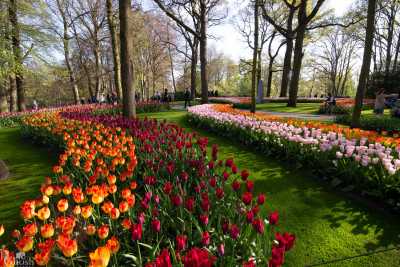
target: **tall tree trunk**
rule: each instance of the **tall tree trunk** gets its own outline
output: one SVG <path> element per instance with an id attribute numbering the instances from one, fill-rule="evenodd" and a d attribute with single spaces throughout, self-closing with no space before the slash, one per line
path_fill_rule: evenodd
<path id="1" fill-rule="evenodd" d="M 119 9 L 120 31 L 121 70 L 121 80 L 123 92 L 123 115 L 126 117 L 135 117 L 136 115 L 135 98 L 134 83 L 133 60 L 131 59 L 132 51 L 132 32 L 129 26 L 129 20 L 131 12 L 131 1 L 125 0 L 119 0 Z"/>
<path id="2" fill-rule="evenodd" d="M 172 82 L 174 93 L 176 93 L 176 84 L 174 72 L 174 65 L 171 49 L 170 45 L 168 45 L 168 53 L 169 57 L 170 65 L 171 74 Z"/>
<path id="3" fill-rule="evenodd" d="M 367 80 L 369 74 L 371 59 L 372 47 L 374 36 L 375 21 L 376 5 L 376 0 L 369 0 L 368 3 L 367 24 L 365 41 L 363 59 L 362 65 L 360 73 L 355 102 L 355 106 L 353 111 L 352 122 L 352 127 L 359 127 L 360 123 L 360 118 L 364 95 L 366 90 Z"/>
<path id="4" fill-rule="evenodd" d="M 270 60 L 268 68 L 268 75 L 267 86 L 266 97 L 270 97 L 271 95 L 272 83 L 273 71 L 272 67 L 273 69 L 273 60 Z"/>
<path id="5" fill-rule="evenodd" d="M 396 8 L 395 4 L 396 4 L 394 0 L 391 4 L 390 9 L 390 16 L 389 20 L 387 38 L 386 53 L 385 70 L 385 74 L 388 75 L 390 71 L 390 68 L 392 56 L 392 47 L 394 30 L 395 16 L 395 8 Z"/>
<path id="6" fill-rule="evenodd" d="M 80 102 L 79 90 L 76 81 L 74 73 L 72 67 L 70 63 L 70 57 L 69 42 L 68 29 L 68 25 L 64 11 L 59 1 L 57 1 L 57 5 L 63 21 L 63 40 L 64 56 L 66 64 L 70 82 L 74 97 L 74 100 L 75 104 L 79 104 Z"/>
<path id="7" fill-rule="evenodd" d="M 121 74 L 120 65 L 120 54 L 118 41 L 115 23 L 114 22 L 112 6 L 112 0 L 106 0 L 107 14 L 109 29 L 111 37 L 111 41 L 113 53 L 114 76 L 115 89 L 117 94 L 118 99 L 121 100 L 122 96 Z"/>
<path id="8" fill-rule="evenodd" d="M 10 103 L 10 107 L 9 111 L 12 112 L 18 111 L 17 110 L 17 98 L 16 87 L 15 78 L 14 74 L 10 74 L 9 77 L 9 93 Z"/>
<path id="9" fill-rule="evenodd" d="M 256 76 L 257 84 L 257 93 L 258 91 L 258 86 L 261 80 L 262 66 L 262 52 L 263 48 L 262 46 L 258 49 L 258 53 L 257 72 L 257 78 Z M 265 98 L 264 97 L 264 90 L 261 90 L 261 99 Z"/>
<path id="10" fill-rule="evenodd" d="M 400 32 L 399 30 L 397 41 L 395 53 L 395 55 L 394 59 L 393 66 L 392 70 L 395 71 L 399 68 L 397 68 L 398 57 L 400 50 Z"/>
<path id="11" fill-rule="evenodd" d="M 203 104 L 208 103 L 208 89 L 207 66 L 207 17 L 206 0 L 200 0 L 200 41 L 200 60 L 201 82 L 201 103 Z"/>
<path id="12" fill-rule="evenodd" d="M 196 94 L 197 78 L 197 70 L 198 54 L 198 50 L 199 42 L 198 38 L 195 37 L 194 39 L 191 57 L 191 75 L 190 77 L 191 81 L 190 85 L 191 91 L 191 96 L 192 100 L 195 99 Z"/>
<path id="13" fill-rule="evenodd" d="M 253 52 L 252 72 L 251 93 L 251 107 L 250 112 L 255 113 L 256 108 L 256 104 L 257 78 L 257 65 L 258 49 L 259 29 L 258 1 L 259 0 L 256 0 L 254 4 L 254 31 Z"/>
<path id="14" fill-rule="evenodd" d="M 0 113 L 6 112 L 8 111 L 7 96 L 7 86 L 5 81 L 3 81 L 0 85 Z"/>
<path id="15" fill-rule="evenodd" d="M 299 27 L 297 31 L 294 53 L 292 76 L 290 81 L 288 107 L 296 107 L 299 81 L 303 55 L 303 46 L 304 38 L 306 30 L 306 24 L 305 22 L 307 14 L 306 15 L 307 7 L 307 1 L 302 1 L 298 13 L 299 19 Z"/>
<path id="16" fill-rule="evenodd" d="M 288 15 L 287 25 L 288 35 L 286 39 L 286 50 L 284 60 L 282 76 L 280 93 L 280 97 L 286 97 L 287 95 L 287 89 L 289 84 L 292 58 L 293 44 L 292 27 L 294 14 L 295 10 L 290 10 L 289 17 Z"/>
<path id="17" fill-rule="evenodd" d="M 287 95 L 287 90 L 289 83 L 290 79 L 291 65 L 292 56 L 293 48 L 293 39 L 291 38 L 287 38 L 286 41 L 286 50 L 284 60 L 282 76 L 281 84 L 280 97 L 286 97 Z"/>
<path id="18" fill-rule="evenodd" d="M 101 66 L 100 57 L 100 49 L 99 45 L 98 40 L 95 40 L 94 54 L 95 60 L 95 72 L 96 76 L 95 87 L 95 95 L 97 100 L 99 100 L 101 90 L 102 86 L 101 78 L 102 76 Z"/>
<path id="19" fill-rule="evenodd" d="M 17 15 L 17 5 L 16 0 L 9 0 L 9 19 L 12 29 L 12 42 L 14 58 L 15 62 L 17 65 L 17 70 L 15 71 L 15 75 L 17 94 L 17 101 L 18 111 L 22 111 L 26 110 L 25 99 L 25 91 L 23 85 L 23 77 L 22 68 L 23 64 L 22 51 L 20 44 L 20 30 Z"/>

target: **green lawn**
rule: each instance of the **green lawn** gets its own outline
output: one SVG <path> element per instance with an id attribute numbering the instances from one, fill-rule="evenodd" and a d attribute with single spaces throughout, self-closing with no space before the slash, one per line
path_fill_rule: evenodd
<path id="1" fill-rule="evenodd" d="M 297 107 L 293 108 L 294 107 L 289 107 L 285 106 L 288 104 L 284 103 L 264 103 L 262 104 L 257 104 L 257 110 L 267 111 L 282 112 L 300 113 L 313 114 L 317 113 L 318 109 L 319 109 L 320 103 L 297 103 Z"/>
<path id="2" fill-rule="evenodd" d="M 52 165 L 56 162 L 57 158 L 55 154 L 37 146 L 32 144 L 27 140 L 21 139 L 19 129 L 0 129 L 0 159 L 4 160 L 8 166 L 11 174 L 10 178 L 0 181 L 0 224 L 4 224 L 7 231 L 14 229 L 21 221 L 19 213 L 19 206 L 24 200 L 34 198 L 40 195 L 40 185 L 43 181 L 44 177 L 50 173 Z M 3 238 L 7 239 L 7 234 Z"/>
<path id="3" fill-rule="evenodd" d="M 287 266 L 380 266 L 384 267 L 393 266 L 400 266 L 400 250 L 394 250 L 379 252 L 381 250 L 386 250 L 400 245 L 400 235 L 399 218 L 373 209 L 351 200 L 327 187 L 305 171 L 294 170 L 290 163 L 278 162 L 239 144 L 201 130 L 197 131 L 204 136 L 208 136 L 211 143 L 219 144 L 221 157 L 233 157 L 239 168 L 245 168 L 249 169 L 257 191 L 266 193 L 269 210 L 276 209 L 280 212 L 282 230 L 293 232 L 297 235 L 297 240 L 294 250 L 289 253 L 286 258 Z M 185 121 L 183 112 L 174 111 L 149 114 L 146 115 L 153 118 L 166 119 L 176 123 L 190 130 L 194 130 Z M 366 256 L 359 256 L 363 254 L 371 254 Z"/>
<path id="4" fill-rule="evenodd" d="M 362 111 L 362 115 L 373 115 L 375 116 L 374 110 L 372 109 L 368 109 L 370 110 L 364 110 Z M 389 109 L 385 109 L 384 111 L 384 115 L 390 115 L 391 110 Z"/>

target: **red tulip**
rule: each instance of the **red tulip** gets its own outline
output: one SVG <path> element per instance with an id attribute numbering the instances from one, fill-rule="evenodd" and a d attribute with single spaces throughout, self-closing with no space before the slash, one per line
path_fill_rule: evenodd
<path id="1" fill-rule="evenodd" d="M 249 205 L 251 203 L 252 199 L 252 194 L 249 192 L 245 192 L 244 194 L 243 192 L 242 199 L 243 203 L 247 205 Z"/>
<path id="2" fill-rule="evenodd" d="M 254 182 L 249 180 L 246 182 L 246 185 L 247 191 L 252 192 L 254 187 Z"/>
<path id="3" fill-rule="evenodd" d="M 238 191 L 240 189 L 241 185 L 239 181 L 235 180 L 232 184 L 232 187 L 234 191 Z"/>
<path id="4" fill-rule="evenodd" d="M 269 216 L 269 220 L 268 218 L 270 224 L 272 225 L 276 225 L 277 224 L 279 219 L 279 215 L 277 211 L 272 212 Z"/>
<path id="5" fill-rule="evenodd" d="M 242 170 L 241 175 L 242 180 L 245 181 L 246 181 L 249 176 L 249 174 L 248 170 Z"/>
<path id="6" fill-rule="evenodd" d="M 131 229 L 132 233 L 132 240 L 136 241 L 137 240 L 141 240 L 142 238 L 142 226 L 139 222 L 139 224 L 133 224 Z"/>
<path id="7" fill-rule="evenodd" d="M 177 249 L 175 250 L 180 251 L 185 250 L 186 246 L 187 238 L 187 236 L 183 235 L 179 235 L 177 236 L 176 237 L 176 245 Z"/>
<path id="8" fill-rule="evenodd" d="M 152 229 L 152 230 L 156 232 L 160 232 L 161 226 L 161 224 L 159 220 L 158 219 L 154 219 L 154 221 L 153 219 L 151 223 Z"/>
<path id="9" fill-rule="evenodd" d="M 236 240 L 238 238 L 240 231 L 237 225 L 234 224 L 231 226 L 230 233 L 231 238 Z"/>
<path id="10" fill-rule="evenodd" d="M 259 196 L 258 194 L 257 202 L 259 205 L 263 205 L 265 201 L 266 198 L 264 194 L 260 194 Z"/>
<path id="11" fill-rule="evenodd" d="M 264 223 L 262 219 L 258 218 L 256 219 L 254 219 L 252 223 L 253 227 L 258 233 L 263 234 L 264 232 Z"/>
<path id="12" fill-rule="evenodd" d="M 202 238 L 202 242 L 203 246 L 208 246 L 210 244 L 210 240 L 211 240 L 209 232 L 205 231 L 204 233 L 203 231 Z"/>
<path id="13" fill-rule="evenodd" d="M 165 183 L 163 189 L 165 194 L 169 195 L 171 192 L 173 188 L 173 187 L 172 183 L 168 181 L 168 182 Z"/>
<path id="14" fill-rule="evenodd" d="M 218 199 L 222 199 L 224 196 L 224 190 L 221 188 L 217 188 L 216 191 L 216 195 Z"/>
<path id="15" fill-rule="evenodd" d="M 204 214 L 200 214 L 199 217 L 200 221 L 205 225 L 207 225 L 209 220 L 208 215 Z"/>

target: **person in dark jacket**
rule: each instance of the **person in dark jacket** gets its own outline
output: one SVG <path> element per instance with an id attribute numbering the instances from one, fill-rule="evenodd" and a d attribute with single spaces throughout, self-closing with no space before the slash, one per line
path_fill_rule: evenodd
<path id="1" fill-rule="evenodd" d="M 187 108 L 187 104 L 189 106 L 191 106 L 191 102 L 190 104 L 191 98 L 191 93 L 189 89 L 188 88 L 185 90 L 184 97 L 185 102 L 184 107 Z"/>

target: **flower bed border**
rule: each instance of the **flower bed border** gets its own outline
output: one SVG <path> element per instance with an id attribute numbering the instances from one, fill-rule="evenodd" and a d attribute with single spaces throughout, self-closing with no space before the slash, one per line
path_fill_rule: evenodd
<path id="1" fill-rule="evenodd" d="M 335 152 L 331 151 L 326 151 L 322 153 L 313 153 L 311 146 L 301 145 L 295 142 L 276 137 L 272 134 L 266 134 L 261 131 L 248 128 L 249 127 L 238 127 L 232 123 L 226 122 L 222 123 L 214 119 L 202 117 L 192 113 L 188 113 L 186 117 L 189 124 L 195 127 L 210 131 L 216 134 L 239 142 L 247 146 L 251 147 L 267 156 L 271 156 L 296 163 L 296 168 L 306 167 L 311 170 L 317 177 L 322 177 L 322 180 L 329 180 L 332 187 L 339 189 L 354 199 L 365 199 L 372 202 L 380 202 L 379 206 L 394 212 L 400 213 L 400 181 L 397 187 L 398 191 L 394 190 L 387 195 L 373 189 L 378 185 L 367 177 L 362 167 L 356 162 L 349 160 L 346 162 L 337 159 Z M 399 171 L 395 176 L 399 179 Z"/>

